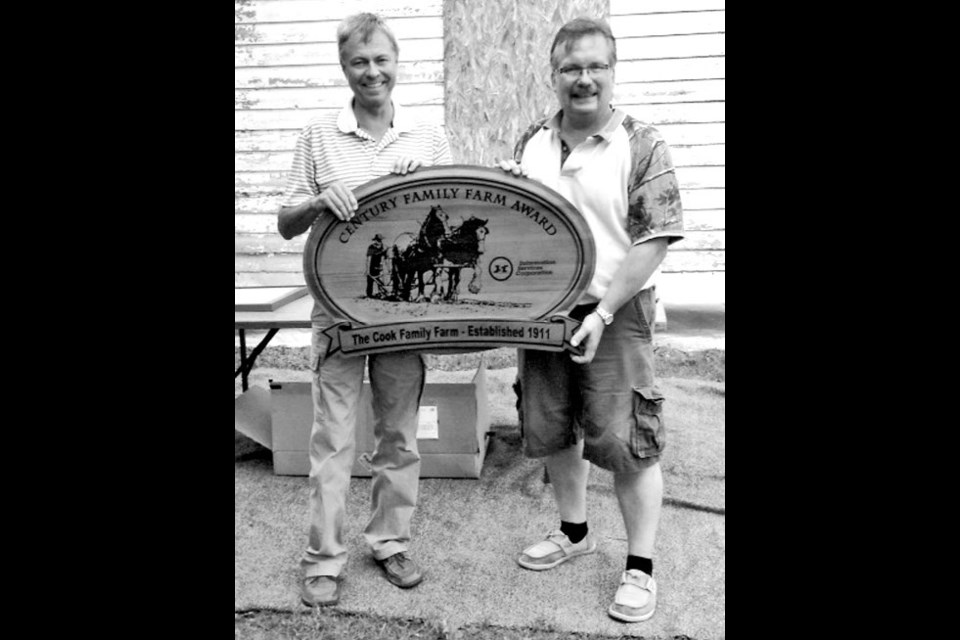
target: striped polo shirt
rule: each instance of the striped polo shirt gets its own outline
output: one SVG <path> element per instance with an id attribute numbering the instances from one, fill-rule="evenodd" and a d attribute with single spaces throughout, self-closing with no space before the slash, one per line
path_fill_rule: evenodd
<path id="1" fill-rule="evenodd" d="M 352 111 L 352 97 L 340 112 L 330 112 L 312 119 L 301 131 L 297 141 L 291 170 L 288 174 L 281 206 L 295 206 L 317 195 L 335 181 L 341 180 L 350 190 L 389 173 L 398 159 L 404 157 L 419 159 L 424 166 L 453 163 L 449 145 L 442 127 L 438 124 L 415 119 L 399 104 L 394 100 L 394 121 L 379 142 L 360 128 Z M 327 323 L 331 320 L 316 302 L 311 317 L 314 323 Z"/>
<path id="2" fill-rule="evenodd" d="M 346 106 L 338 112 L 328 112 L 313 119 L 301 130 L 296 145 L 292 167 L 287 177 L 282 206 L 295 206 L 317 195 L 334 181 L 341 180 L 348 188 L 353 189 L 375 178 L 388 174 L 396 160 L 403 156 L 419 159 L 424 166 L 452 163 L 448 142 L 440 124 L 412 119 L 402 106 L 394 101 L 394 116 L 392 126 L 378 142 L 360 128 L 353 113 L 352 96 Z"/>
<path id="3" fill-rule="evenodd" d="M 632 245 L 663 237 L 671 244 L 683 237 L 682 209 L 678 184 L 668 146 L 655 128 L 640 122 L 623 111 L 616 109 L 604 129 L 568 152 L 560 137 L 560 112 L 531 126 L 522 136 L 515 147 L 514 156 L 530 177 L 554 189 L 569 200 L 580 211 L 590 228 L 596 245 L 596 261 L 594 277 L 579 304 L 597 302 L 602 298 Z M 652 287 L 660 270 L 659 265 L 641 289 Z"/>

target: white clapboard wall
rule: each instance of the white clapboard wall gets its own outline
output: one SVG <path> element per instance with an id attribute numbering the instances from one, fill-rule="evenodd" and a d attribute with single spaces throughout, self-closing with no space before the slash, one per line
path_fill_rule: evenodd
<path id="1" fill-rule="evenodd" d="M 374 11 L 388 19 L 400 46 L 400 62 L 395 97 L 412 109 L 441 124 L 444 120 L 444 45 L 442 0 L 374 0 L 361 5 L 351 0 L 235 0 L 235 286 L 302 284 L 302 251 L 307 234 L 285 242 L 276 229 L 276 215 L 299 128 L 318 113 L 341 108 L 351 95 L 339 65 L 335 29 L 342 18 L 360 10 Z"/>
<path id="2" fill-rule="evenodd" d="M 286 242 L 277 234 L 275 217 L 298 130 L 316 113 L 340 108 L 350 95 L 338 63 L 335 30 L 340 18 L 358 10 L 356 3 L 345 0 L 236 0 L 235 32 L 235 285 L 281 285 L 302 283 L 302 236 Z M 725 0 L 610 0 L 609 22 L 619 44 L 614 103 L 641 120 L 657 126 L 673 150 L 685 215 L 686 239 L 672 246 L 664 264 L 665 284 L 687 282 L 702 290 L 722 290 L 725 265 Z M 395 94 L 401 101 L 438 122 L 444 122 L 443 0 L 373 0 L 362 7 L 388 17 L 401 46 L 399 77 Z"/>
<path id="3" fill-rule="evenodd" d="M 725 0 L 610 0 L 609 23 L 616 38 L 618 57 L 614 103 L 642 121 L 655 125 L 662 133 L 671 148 L 681 188 L 686 238 L 672 246 L 664 263 L 667 284 L 683 281 L 696 282 L 700 288 L 723 288 L 725 262 Z"/>

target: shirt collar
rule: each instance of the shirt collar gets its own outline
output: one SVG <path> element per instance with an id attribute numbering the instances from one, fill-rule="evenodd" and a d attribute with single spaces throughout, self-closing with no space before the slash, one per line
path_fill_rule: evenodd
<path id="1" fill-rule="evenodd" d="M 610 141 L 616 131 L 621 125 L 627 114 L 623 111 L 613 107 L 613 114 L 608 121 L 604 128 L 595 135 L 599 136 L 605 140 Z M 544 124 L 544 128 L 559 130 L 563 111 L 560 110 Z"/>
<path id="2" fill-rule="evenodd" d="M 355 133 L 359 128 L 357 120 L 354 114 L 352 106 L 353 102 L 352 95 L 338 115 L 337 124 L 340 131 L 344 133 Z M 411 130 L 412 123 L 405 107 L 395 100 L 392 101 L 394 110 L 393 119 L 391 126 L 398 134 L 402 132 Z"/>

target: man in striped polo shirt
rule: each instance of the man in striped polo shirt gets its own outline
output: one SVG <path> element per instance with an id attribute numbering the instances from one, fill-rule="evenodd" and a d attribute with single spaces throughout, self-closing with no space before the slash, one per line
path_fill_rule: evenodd
<path id="1" fill-rule="evenodd" d="M 316 301 L 313 308 L 311 361 L 314 416 L 310 442 L 310 518 L 309 543 L 301 562 L 304 573 L 300 599 L 309 606 L 335 604 L 339 599 L 347 553 L 343 533 L 346 500 L 355 454 L 356 423 L 365 364 L 369 364 L 378 447 L 372 458 L 372 514 L 363 534 L 389 581 L 402 588 L 414 587 L 424 574 L 408 553 L 411 519 L 417 502 L 420 462 L 416 439 L 418 406 L 423 388 L 425 367 L 422 356 L 414 351 L 355 357 L 326 353 L 329 339 L 322 331 L 334 323 Z M 354 96 L 341 111 L 313 119 L 299 135 L 278 219 L 279 232 L 288 239 L 307 232 L 322 215 L 348 221 L 359 208 L 352 189 L 387 173 L 407 174 L 421 166 L 452 163 L 447 139 L 440 125 L 416 121 L 391 98 L 397 75 L 398 44 L 389 27 L 375 14 L 363 13 L 346 18 L 337 28 L 340 65 Z"/>
<path id="2" fill-rule="evenodd" d="M 626 623 L 646 620 L 655 613 L 657 585 L 653 578 L 652 552 L 661 509 L 663 485 L 659 459 L 665 443 L 661 395 L 654 384 L 652 337 L 655 313 L 654 281 L 669 244 L 682 238 L 682 214 L 678 185 L 668 148 L 657 130 L 610 106 L 613 91 L 616 43 L 607 23 L 581 18 L 562 26 L 551 46 L 552 81 L 561 109 L 555 116 L 532 125 L 517 144 L 514 159 L 500 162 L 502 169 L 537 180 L 557 190 L 575 205 L 589 225 L 597 247 L 594 278 L 570 316 L 583 322 L 570 343 L 585 345 L 584 356 L 520 349 L 518 384 L 525 455 L 544 458 L 560 514 L 560 528 L 523 551 L 517 561 L 524 569 L 547 570 L 575 557 L 595 552 L 596 543 L 586 523 L 587 480 L 591 462 L 611 472 L 627 535 L 626 567 L 608 614 Z"/>

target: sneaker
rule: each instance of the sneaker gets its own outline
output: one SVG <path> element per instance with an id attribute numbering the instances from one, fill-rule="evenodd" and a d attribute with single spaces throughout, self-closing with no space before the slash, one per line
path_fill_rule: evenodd
<path id="1" fill-rule="evenodd" d="M 376 560 L 377 563 L 384 571 L 388 580 L 393 584 L 402 588 L 410 588 L 420 583 L 423 579 L 423 574 L 415 561 L 407 556 L 405 552 L 400 552 L 381 560 Z"/>
<path id="2" fill-rule="evenodd" d="M 580 542 L 575 544 L 560 530 L 555 530 L 549 534 L 545 540 L 526 548 L 519 557 L 517 561 L 520 566 L 532 570 L 544 570 L 552 568 L 575 557 L 592 553 L 596 551 L 597 545 L 592 535 L 588 533 Z"/>
<path id="3" fill-rule="evenodd" d="M 301 599 L 303 603 L 308 606 L 321 606 L 334 605 L 339 601 L 341 589 L 341 580 L 339 577 L 321 575 L 304 578 L 301 588 Z"/>
<path id="4" fill-rule="evenodd" d="M 611 617 L 624 622 L 638 622 L 646 620 L 653 616 L 656 607 L 657 589 L 655 580 L 647 574 L 635 569 L 631 569 L 622 574 L 621 583 L 614 600 L 608 611 Z"/>

